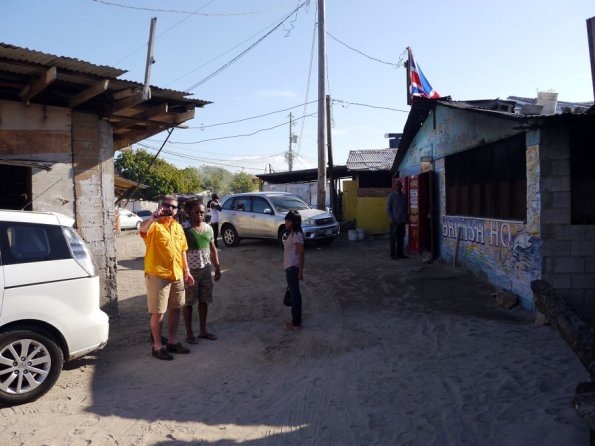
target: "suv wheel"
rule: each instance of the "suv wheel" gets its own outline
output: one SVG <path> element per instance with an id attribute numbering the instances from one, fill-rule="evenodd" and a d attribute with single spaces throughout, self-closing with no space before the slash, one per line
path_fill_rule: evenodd
<path id="1" fill-rule="evenodd" d="M 279 229 L 278 233 L 278 237 L 277 237 L 280 247 L 283 248 L 286 240 L 287 240 L 288 234 L 286 230 L 285 226 L 281 226 Z"/>
<path id="2" fill-rule="evenodd" d="M 35 400 L 47 392 L 55 383 L 61 371 L 63 363 L 63 352 L 54 341 L 44 335 L 28 330 L 19 330 L 0 334 L 0 404 L 11 405 L 27 403 Z"/>
<path id="3" fill-rule="evenodd" d="M 229 247 L 237 246 L 240 241 L 238 234 L 234 227 L 230 225 L 225 225 L 222 230 L 222 234 L 221 234 L 224 244 Z"/>

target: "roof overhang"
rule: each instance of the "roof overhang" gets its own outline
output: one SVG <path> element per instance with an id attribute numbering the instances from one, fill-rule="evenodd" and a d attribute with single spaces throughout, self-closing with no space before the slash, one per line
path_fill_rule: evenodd
<path id="1" fill-rule="evenodd" d="M 261 174 L 255 175 L 260 179 L 270 184 L 280 184 L 289 183 L 310 182 L 318 179 L 318 169 L 304 169 L 306 170 L 301 170 Z M 334 179 L 351 177 L 346 166 L 334 166 L 332 170 L 333 177 Z M 330 169 L 327 168 L 327 177 Z"/>
<path id="2" fill-rule="evenodd" d="M 112 123 L 114 142 L 114 149 L 119 149 L 152 136 L 169 128 L 176 127 L 195 117 L 195 108 L 202 107 L 212 102 L 199 99 L 189 98 L 190 93 L 150 86 L 150 98 L 143 98 L 143 84 L 117 78 L 127 71 L 107 66 L 100 66 L 76 59 L 44 53 L 0 42 L 0 99 L 10 100 L 69 108 L 78 111 L 92 113 Z"/>

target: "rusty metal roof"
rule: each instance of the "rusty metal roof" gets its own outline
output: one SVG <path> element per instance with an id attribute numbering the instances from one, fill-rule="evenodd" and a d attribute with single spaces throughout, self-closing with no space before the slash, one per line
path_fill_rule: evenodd
<path id="1" fill-rule="evenodd" d="M 396 156 L 397 149 L 393 148 L 388 149 L 366 150 L 354 150 L 350 151 L 347 162 L 347 169 L 350 171 L 390 171 Z"/>

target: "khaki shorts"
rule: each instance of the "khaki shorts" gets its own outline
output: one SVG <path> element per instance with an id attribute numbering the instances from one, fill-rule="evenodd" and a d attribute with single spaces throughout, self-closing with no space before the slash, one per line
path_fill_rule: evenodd
<path id="1" fill-rule="evenodd" d="M 197 302 L 208 303 L 212 303 L 213 299 L 212 297 L 213 291 L 213 281 L 211 273 L 212 269 L 210 264 L 201 269 L 195 269 L 191 268 L 190 272 L 196 283 L 192 286 L 187 286 L 186 291 L 186 305 L 193 305 Z"/>
<path id="2" fill-rule="evenodd" d="M 145 274 L 145 280 L 147 291 L 147 302 L 149 313 L 154 314 L 164 314 L 168 309 L 178 309 L 185 305 L 185 295 L 184 282 L 183 278 L 173 282 L 151 274 Z"/>

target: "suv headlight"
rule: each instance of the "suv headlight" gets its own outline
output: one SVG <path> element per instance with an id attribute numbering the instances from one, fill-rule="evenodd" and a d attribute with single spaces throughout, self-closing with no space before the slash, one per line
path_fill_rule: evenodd
<path id="1" fill-rule="evenodd" d="M 316 224 L 314 219 L 312 218 L 307 218 L 303 220 L 302 225 L 309 226 L 314 226 Z"/>

